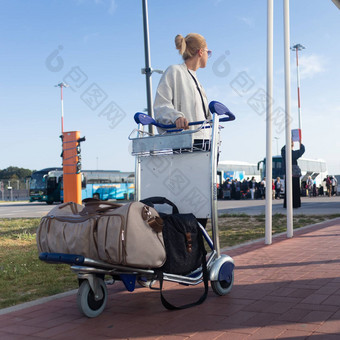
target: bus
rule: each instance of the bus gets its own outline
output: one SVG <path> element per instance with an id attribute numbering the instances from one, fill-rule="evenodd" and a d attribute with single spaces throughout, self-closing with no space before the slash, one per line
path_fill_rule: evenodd
<path id="1" fill-rule="evenodd" d="M 300 158 L 296 161 L 301 170 L 300 184 L 301 186 L 301 194 L 304 194 L 305 190 L 305 185 L 308 178 L 310 175 L 317 188 L 322 188 L 324 191 L 324 180 L 328 174 L 326 162 L 320 159 L 314 159 Z M 284 194 L 284 178 L 285 174 L 284 171 L 284 167 L 282 163 L 282 155 L 278 156 L 273 156 L 272 161 L 272 177 L 275 181 L 277 177 L 280 177 L 283 192 Z M 258 162 L 258 168 L 261 174 L 261 178 L 265 178 L 266 168 L 266 157 L 264 159 Z"/>
<path id="2" fill-rule="evenodd" d="M 62 181 L 63 169 L 56 167 L 54 168 L 46 168 L 32 173 L 30 180 L 29 192 L 30 202 L 46 202 L 47 204 L 51 204 L 54 202 L 61 202 L 61 194 Z"/>
<path id="3" fill-rule="evenodd" d="M 247 162 L 226 160 L 228 161 L 219 161 L 217 168 L 218 197 L 218 198 L 222 198 L 223 196 L 222 186 L 225 180 L 228 178 L 231 180 L 236 179 L 242 182 L 245 178 L 248 182 L 253 176 L 258 183 L 261 179 L 261 174 L 258 168 L 257 164 Z"/>
<path id="4" fill-rule="evenodd" d="M 102 200 L 114 199 L 119 200 L 134 200 L 134 183 L 135 179 L 134 172 L 107 171 L 105 170 L 84 170 L 82 173 L 82 199 L 89 198 L 96 198 Z"/>
<path id="5" fill-rule="evenodd" d="M 84 170 L 81 172 L 82 184 L 82 200 L 86 198 L 96 198 L 101 200 L 116 199 L 120 200 L 125 199 L 133 200 L 134 196 L 134 172 L 123 172 L 115 170 Z M 63 168 L 47 168 L 35 172 L 32 174 L 30 182 L 30 202 L 46 202 L 47 204 L 51 204 L 55 202 L 63 202 Z"/>

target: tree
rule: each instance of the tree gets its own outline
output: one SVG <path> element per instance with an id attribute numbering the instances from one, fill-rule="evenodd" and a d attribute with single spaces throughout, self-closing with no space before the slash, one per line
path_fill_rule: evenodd
<path id="1" fill-rule="evenodd" d="M 5 169 L 1 170 L 0 171 L 0 179 L 24 179 L 31 176 L 32 172 L 33 171 L 28 169 L 16 167 L 11 166 Z"/>

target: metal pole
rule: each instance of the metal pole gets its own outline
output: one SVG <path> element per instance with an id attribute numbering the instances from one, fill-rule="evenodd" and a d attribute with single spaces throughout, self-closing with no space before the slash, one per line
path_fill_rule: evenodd
<path id="1" fill-rule="evenodd" d="M 64 129 L 64 115 L 63 98 L 63 87 L 69 87 L 69 85 L 68 85 L 63 82 L 60 83 L 54 86 L 56 87 L 60 87 L 61 91 L 61 135 L 63 135 Z"/>
<path id="2" fill-rule="evenodd" d="M 298 104 L 298 120 L 299 128 L 300 146 L 301 146 L 302 129 L 301 116 L 301 110 L 300 91 L 300 81 L 299 70 L 298 55 L 298 51 L 306 48 L 304 46 L 300 44 L 296 44 L 290 49 L 294 51 L 296 51 L 296 59 L 297 77 L 297 86 Z"/>
<path id="3" fill-rule="evenodd" d="M 148 13 L 148 9 L 147 0 L 142 0 L 143 8 L 143 20 L 144 38 L 145 60 L 145 67 L 144 71 L 146 76 L 146 89 L 147 103 L 148 115 L 154 119 L 153 111 L 152 92 L 152 82 L 151 77 L 152 73 L 150 55 L 150 49 L 149 32 Z M 149 126 L 149 133 L 153 134 L 154 129 L 152 123 Z"/>
<path id="4" fill-rule="evenodd" d="M 60 86 L 61 90 L 61 134 L 63 134 L 64 130 L 64 117 L 63 102 L 63 87 L 62 85 Z"/>
<path id="5" fill-rule="evenodd" d="M 266 210 L 265 233 L 265 244 L 272 244 L 272 108 L 271 101 L 273 94 L 273 0 L 267 0 L 267 90 L 266 109 L 267 113 L 266 126 Z"/>
<path id="6" fill-rule="evenodd" d="M 287 237 L 290 238 L 293 236 L 293 220 L 292 197 L 292 154 L 291 143 L 290 104 L 290 53 L 289 55 L 290 47 L 289 12 L 289 0 L 284 0 L 284 53 L 285 75 L 285 111 L 286 115 L 285 120 L 286 144 L 286 162 L 285 166 L 286 170 L 286 186 L 285 191 L 286 197 L 287 219 Z"/>
<path id="7" fill-rule="evenodd" d="M 298 57 L 298 48 L 296 48 L 296 58 L 297 76 L 297 85 L 298 103 L 298 120 L 300 133 L 301 135 L 301 110 L 300 93 L 300 79 L 299 74 Z"/>
<path id="8" fill-rule="evenodd" d="M 211 184 L 212 182 L 211 191 L 211 223 L 213 227 L 212 232 L 214 248 L 216 252 L 216 256 L 220 258 L 220 246 L 219 237 L 218 218 L 217 195 L 217 158 L 218 152 L 219 130 L 219 118 L 218 114 L 214 113 L 213 116 L 212 135 L 210 161 L 211 162 L 210 166 L 211 170 L 210 175 L 211 173 Z"/>

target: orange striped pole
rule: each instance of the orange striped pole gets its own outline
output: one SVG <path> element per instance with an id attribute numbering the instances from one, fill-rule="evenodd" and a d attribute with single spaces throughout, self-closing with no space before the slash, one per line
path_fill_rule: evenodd
<path id="1" fill-rule="evenodd" d="M 63 132 L 63 188 L 64 202 L 73 202 L 81 204 L 82 200 L 81 193 L 81 183 L 80 160 L 80 155 L 77 151 L 80 144 L 80 131 L 71 131 L 69 132 Z"/>

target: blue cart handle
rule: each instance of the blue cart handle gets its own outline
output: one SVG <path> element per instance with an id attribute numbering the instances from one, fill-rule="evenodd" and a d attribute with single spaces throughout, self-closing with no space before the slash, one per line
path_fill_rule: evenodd
<path id="1" fill-rule="evenodd" d="M 224 115 L 227 116 L 222 118 L 218 121 L 223 122 L 235 120 L 235 117 L 225 105 L 221 103 L 216 101 L 212 101 L 209 105 L 209 110 L 213 113 L 215 113 L 219 115 Z M 156 122 L 153 118 L 146 114 L 144 113 L 138 112 L 134 115 L 134 119 L 137 124 L 148 125 L 152 124 L 153 125 L 160 128 L 165 129 L 169 129 L 176 128 L 176 124 L 168 124 L 170 125 L 163 124 Z M 196 125 L 202 125 L 200 124 L 211 122 L 209 121 L 198 121 L 194 122 L 189 122 L 189 126 Z"/>

